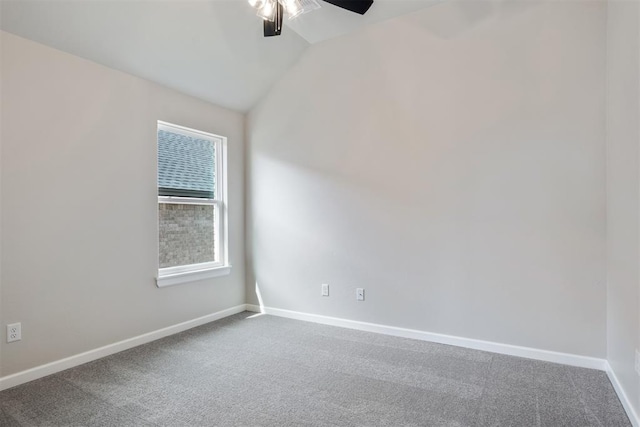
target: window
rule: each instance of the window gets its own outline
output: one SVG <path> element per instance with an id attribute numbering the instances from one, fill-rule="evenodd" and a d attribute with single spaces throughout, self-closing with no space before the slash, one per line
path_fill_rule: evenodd
<path id="1" fill-rule="evenodd" d="M 230 270 L 227 251 L 226 204 L 226 138 L 163 122 L 158 122 L 157 134 L 158 152 L 158 213 L 159 235 L 159 269 L 157 285 L 161 287 L 228 274 Z"/>

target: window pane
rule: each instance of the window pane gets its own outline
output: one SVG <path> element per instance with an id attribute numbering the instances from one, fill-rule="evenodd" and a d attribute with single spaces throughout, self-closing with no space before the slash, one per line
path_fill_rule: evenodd
<path id="1" fill-rule="evenodd" d="M 159 203 L 159 240 L 160 268 L 172 267 L 209 262 L 217 261 L 217 251 L 214 230 L 216 205 L 204 205 L 182 204 Z"/>
<path id="2" fill-rule="evenodd" d="M 158 179 L 159 195 L 164 196 L 215 198 L 215 147 L 212 141 L 193 137 L 164 130 L 158 130 Z"/>

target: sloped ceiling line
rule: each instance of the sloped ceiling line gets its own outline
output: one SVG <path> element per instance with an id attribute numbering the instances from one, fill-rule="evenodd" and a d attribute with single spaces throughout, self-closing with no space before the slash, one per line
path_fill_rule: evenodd
<path id="1" fill-rule="evenodd" d="M 299 58 L 309 45 L 354 31 L 362 27 L 424 8 L 441 0 L 377 0 L 364 17 L 323 2 L 321 9 L 286 23 L 282 36 L 271 39 L 264 39 L 259 19 L 245 0 L 179 0 L 156 2 L 140 0 L 123 1 L 101 0 L 0 0 L 0 29 L 14 34 L 154 82 L 233 110 L 245 112 L 251 109 L 262 97 Z"/>

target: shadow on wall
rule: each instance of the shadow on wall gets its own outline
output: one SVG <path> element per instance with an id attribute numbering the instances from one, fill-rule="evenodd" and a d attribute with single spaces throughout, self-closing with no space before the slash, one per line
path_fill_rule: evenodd
<path id="1" fill-rule="evenodd" d="M 517 227 L 496 233 L 496 228 L 503 223 L 499 216 L 489 215 L 470 220 L 468 216 L 478 210 L 465 205 L 479 203 L 482 197 L 467 200 L 456 196 L 460 191 L 442 191 L 423 178 L 418 190 L 398 187 L 398 191 L 389 193 L 374 185 L 366 185 L 365 177 L 359 181 L 346 180 L 343 175 L 324 172 L 318 168 L 300 167 L 255 150 L 252 161 L 253 172 L 261 179 L 253 183 L 255 206 L 271 206 L 253 212 L 253 250 L 260 255 L 252 264 L 260 273 L 260 286 L 254 275 L 249 295 L 255 303 L 256 297 L 261 307 L 265 306 L 313 312 L 317 309 L 317 284 L 323 282 L 379 284 L 377 299 L 384 300 L 399 297 L 412 301 L 442 299 L 466 302 L 453 305 L 432 305 L 426 312 L 434 324 L 451 325 L 463 318 L 468 305 L 483 300 L 482 286 L 468 288 L 467 284 L 479 279 L 468 271 L 476 264 L 474 253 L 483 252 L 482 269 L 494 266 L 493 271 L 502 271 L 499 267 L 507 255 L 519 254 L 524 250 L 514 242 L 513 236 L 523 234 Z M 533 298 L 538 291 L 534 287 L 517 290 L 524 299 Z M 504 280 L 515 283 L 518 278 L 492 277 L 487 282 L 498 283 Z M 547 252 L 547 243 L 539 238 L 535 243 L 540 252 Z M 378 312 L 372 312 L 369 321 L 385 323 Z M 471 235 L 479 237 L 481 248 L 466 238 Z M 416 289 L 406 290 L 400 283 L 415 283 Z M 440 185 L 444 185 L 449 178 L 441 176 Z M 495 250 L 487 252 L 486 246 L 492 244 Z M 521 266 L 517 273 L 527 270 L 527 266 Z M 475 229 L 478 221 L 482 223 L 481 230 Z M 504 203 L 499 209 L 509 211 Z M 520 257 L 528 260 L 528 253 Z M 271 191 L 277 187 L 284 191 Z"/>
<path id="2" fill-rule="evenodd" d="M 449 2 L 336 39 L 314 45 L 250 115 L 247 139 L 249 269 L 248 294 L 256 304 L 255 282 L 267 306 L 552 350 L 601 357 L 604 349 L 604 268 L 602 254 L 604 243 L 603 121 L 604 89 L 603 5 L 599 3 L 533 2 L 480 2 Z M 356 305 L 351 290 L 357 283 L 367 287 L 367 303 Z M 318 299 L 319 283 L 332 283 L 332 299 Z"/>

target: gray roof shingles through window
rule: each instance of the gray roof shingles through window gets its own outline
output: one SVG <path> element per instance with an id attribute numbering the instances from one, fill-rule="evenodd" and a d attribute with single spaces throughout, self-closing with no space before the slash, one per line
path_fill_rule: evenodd
<path id="1" fill-rule="evenodd" d="M 214 171 L 215 165 L 215 153 L 214 144 L 210 141 L 196 138 L 163 130 L 158 130 L 158 188 L 172 189 L 211 193 L 215 193 Z"/>

